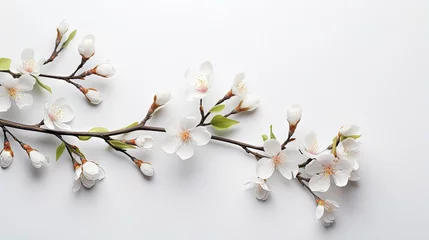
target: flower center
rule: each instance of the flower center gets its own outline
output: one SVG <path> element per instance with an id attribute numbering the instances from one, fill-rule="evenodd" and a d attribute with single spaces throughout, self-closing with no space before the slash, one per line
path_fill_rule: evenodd
<path id="1" fill-rule="evenodd" d="M 17 90 L 15 88 L 11 88 L 8 90 L 10 97 L 15 98 L 17 93 Z"/>
<path id="2" fill-rule="evenodd" d="M 48 116 L 52 121 L 56 121 L 57 117 L 55 114 L 49 113 Z"/>
<path id="3" fill-rule="evenodd" d="M 244 81 L 240 81 L 240 82 L 236 84 L 236 87 L 238 91 L 242 93 L 246 93 L 248 90 L 248 89 Z"/>
<path id="4" fill-rule="evenodd" d="M 190 140 L 191 139 L 191 135 L 189 130 L 185 130 L 180 133 L 180 137 L 183 142 L 186 142 Z"/>
<path id="5" fill-rule="evenodd" d="M 202 76 L 204 75 L 198 75 L 195 82 L 195 85 L 194 85 L 197 90 L 202 93 L 206 93 L 208 90 L 208 81 Z"/>
<path id="6" fill-rule="evenodd" d="M 275 156 L 272 158 L 274 162 L 275 165 L 277 166 L 277 165 L 281 164 L 282 160 L 282 158 L 278 155 L 276 156 Z"/>
<path id="7" fill-rule="evenodd" d="M 33 59 L 28 59 L 30 60 L 25 60 L 27 61 L 23 62 L 23 68 L 26 72 L 31 73 L 34 71 L 35 65 L 35 60 Z"/>
<path id="8" fill-rule="evenodd" d="M 328 165 L 324 167 L 325 175 L 328 175 L 329 176 L 334 174 L 334 170 L 332 166 L 330 165 Z"/>

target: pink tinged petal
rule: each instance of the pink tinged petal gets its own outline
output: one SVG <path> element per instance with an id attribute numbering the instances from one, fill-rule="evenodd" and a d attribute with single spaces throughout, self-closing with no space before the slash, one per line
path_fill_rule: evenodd
<path id="1" fill-rule="evenodd" d="M 168 139 L 165 144 L 162 148 L 166 153 L 171 154 L 176 152 L 179 147 L 182 143 L 178 137 L 173 137 L 169 139 Z"/>
<path id="2" fill-rule="evenodd" d="M 311 178 L 309 182 L 309 186 L 312 191 L 326 192 L 329 189 L 330 185 L 330 179 L 329 175 L 321 174 L 320 175 L 316 175 Z"/>
<path id="3" fill-rule="evenodd" d="M 76 180 L 75 179 L 72 190 L 74 192 L 78 192 L 76 191 L 80 190 L 82 184 L 80 179 Z"/>
<path id="4" fill-rule="evenodd" d="M 194 153 L 194 148 L 192 144 L 186 143 L 184 144 L 183 144 L 177 149 L 176 154 L 183 160 L 184 160 L 188 159 L 192 157 Z"/>
<path id="5" fill-rule="evenodd" d="M 198 123 L 196 118 L 194 117 L 189 117 L 182 119 L 180 122 L 180 127 L 182 130 L 186 130 L 193 129 L 197 126 Z"/>
<path id="6" fill-rule="evenodd" d="M 55 127 L 53 122 L 47 115 L 44 119 L 44 124 L 47 128 L 51 129 L 55 129 Z"/>
<path id="7" fill-rule="evenodd" d="M 211 76 L 213 73 L 213 69 L 212 65 L 209 61 L 205 61 L 207 62 L 202 63 L 200 67 L 200 73 L 206 76 Z M 209 78 L 206 80 L 210 80 L 210 78 Z"/>
<path id="8" fill-rule="evenodd" d="M 201 92 L 194 88 L 190 89 L 187 95 L 187 101 L 191 101 L 195 99 L 200 99 L 204 98 L 207 93 L 208 92 Z"/>
<path id="9" fill-rule="evenodd" d="M 211 134 L 205 127 L 199 126 L 191 131 L 192 140 L 198 145 L 200 146 L 208 144 L 211 138 Z"/>
<path id="10" fill-rule="evenodd" d="M 270 140 L 265 141 L 263 147 L 265 152 L 271 157 L 275 156 L 280 153 L 281 149 L 281 145 L 280 142 L 274 139 L 270 139 Z"/>
<path id="11" fill-rule="evenodd" d="M 318 220 L 322 218 L 324 213 L 324 206 L 322 205 L 318 205 L 316 208 L 316 219 Z"/>
<path id="12" fill-rule="evenodd" d="M 350 172 L 348 171 L 340 171 L 338 170 L 334 173 L 333 177 L 335 184 L 339 187 L 343 187 L 347 185 L 349 177 L 350 177 Z"/>
<path id="13" fill-rule="evenodd" d="M 256 173 L 257 171 L 257 176 L 262 179 L 268 179 L 273 173 L 275 169 L 275 164 L 272 158 L 262 158 L 257 162 L 257 166 Z"/>
<path id="14" fill-rule="evenodd" d="M 67 124 L 56 121 L 54 122 L 53 122 L 55 126 L 58 126 L 56 127 L 62 130 L 71 130 L 71 127 L 68 125 Z"/>
<path id="15" fill-rule="evenodd" d="M 356 171 L 352 171 L 350 174 L 349 182 L 350 181 L 359 181 L 361 178 L 358 172 Z"/>
<path id="16" fill-rule="evenodd" d="M 314 160 L 309 163 L 309 164 L 306 165 L 305 170 L 308 174 L 313 175 L 315 175 L 324 172 L 324 168 L 320 162 L 316 160 Z"/>
<path id="17" fill-rule="evenodd" d="M 0 86 L 0 112 L 4 112 L 8 110 L 11 106 L 11 100 L 7 89 L 2 86 Z"/>
<path id="18" fill-rule="evenodd" d="M 22 61 L 26 61 L 29 60 L 34 59 L 34 50 L 31 48 L 26 48 L 28 49 L 24 49 L 21 55 L 21 59 Z"/>
<path id="19" fill-rule="evenodd" d="M 28 74 L 23 74 L 18 80 L 16 83 L 15 87 L 17 91 L 23 92 L 27 92 L 32 90 L 34 85 L 36 81 L 34 77 Z"/>
<path id="20" fill-rule="evenodd" d="M 33 98 L 31 94 L 22 92 L 17 92 L 15 96 L 15 101 L 17 106 L 21 109 L 25 108 L 26 107 L 31 106 L 33 103 Z"/>
<path id="21" fill-rule="evenodd" d="M 165 128 L 166 132 L 171 135 L 174 136 L 180 133 L 181 131 L 180 126 L 180 122 L 177 120 L 173 120 L 172 118 L 167 124 Z"/>
<path id="22" fill-rule="evenodd" d="M 289 180 L 293 178 L 291 177 L 296 177 L 296 175 L 299 171 L 298 163 L 297 165 L 296 163 L 289 161 L 287 161 L 277 166 L 277 170 L 287 179 Z"/>
<path id="23" fill-rule="evenodd" d="M 317 155 L 318 152 L 320 147 L 318 142 L 316 133 L 313 131 L 312 131 L 305 137 L 304 142 L 304 149 L 312 156 Z"/>

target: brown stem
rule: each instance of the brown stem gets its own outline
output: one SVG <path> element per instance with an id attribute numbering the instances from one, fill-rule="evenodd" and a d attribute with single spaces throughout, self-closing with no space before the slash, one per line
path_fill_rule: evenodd
<path id="1" fill-rule="evenodd" d="M 230 90 L 224 97 L 217 102 L 214 106 L 216 106 L 231 98 L 232 96 L 232 94 Z M 200 122 L 198 126 L 208 126 L 204 123 L 207 118 L 208 118 L 211 113 L 210 111 L 208 112 L 204 115 L 202 117 Z M 209 123 L 208 125 L 210 125 Z"/>
<path id="2" fill-rule="evenodd" d="M 316 201 L 322 199 L 316 195 L 309 187 L 309 186 L 304 183 L 305 180 L 306 182 L 306 178 L 301 177 L 299 174 L 296 177 L 296 178 L 301 185 L 305 187 L 312 195 Z"/>
<path id="3" fill-rule="evenodd" d="M 258 160 L 265 157 L 265 156 L 256 152 L 252 151 L 246 147 L 241 147 L 248 153 L 254 155 L 257 160 Z"/>
<path id="4" fill-rule="evenodd" d="M 201 121 L 204 122 L 203 118 L 205 117 L 203 105 L 203 101 L 204 100 L 200 99 L 200 104 L 199 108 L 201 116 Z"/>
<path id="5" fill-rule="evenodd" d="M 87 61 L 89 59 L 87 59 L 83 57 L 82 56 L 81 62 L 76 69 L 70 76 L 71 77 L 75 76 L 75 75 L 84 65 Z"/>
<path id="6" fill-rule="evenodd" d="M 298 165 L 300 167 L 298 168 L 303 168 L 307 166 L 308 164 L 314 160 L 315 159 L 310 158 L 308 159 L 307 160 L 307 161 L 303 163 Z"/>

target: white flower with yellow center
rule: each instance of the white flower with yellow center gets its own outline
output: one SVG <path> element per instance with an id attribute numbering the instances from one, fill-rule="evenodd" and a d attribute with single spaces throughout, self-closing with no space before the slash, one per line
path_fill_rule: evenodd
<path id="1" fill-rule="evenodd" d="M 185 79 L 190 83 L 192 87 L 189 92 L 187 98 L 189 100 L 197 99 L 201 99 L 205 97 L 209 90 L 212 78 L 213 78 L 213 69 L 212 64 L 208 61 L 205 62 L 200 65 L 199 73 L 198 74 L 194 74 L 188 69 L 185 73 Z"/>
<path id="2" fill-rule="evenodd" d="M 336 148 L 336 153 L 339 159 L 342 159 L 350 161 L 353 165 L 353 170 L 357 170 L 359 167 L 358 161 L 360 150 L 360 142 L 356 140 L 353 138 L 348 138 L 340 142 Z"/>
<path id="3" fill-rule="evenodd" d="M 297 150 L 288 149 L 282 150 L 280 142 L 274 139 L 266 140 L 263 147 L 265 152 L 268 157 L 261 158 L 257 163 L 257 177 L 264 179 L 268 179 L 273 173 L 276 168 L 286 179 L 291 179 L 296 176 L 299 170 L 297 162 L 302 158 Z"/>
<path id="4" fill-rule="evenodd" d="M 317 136 L 315 132 L 314 131 L 310 131 L 312 132 L 308 133 L 304 140 L 299 149 L 306 157 L 311 158 L 316 158 L 319 154 L 321 151 L 319 143 L 317 139 Z"/>
<path id="5" fill-rule="evenodd" d="M 326 192 L 329 188 L 331 183 L 331 176 L 338 187 L 343 187 L 347 185 L 350 174 L 353 168 L 351 161 L 336 158 L 334 155 L 328 152 L 324 152 L 311 162 L 305 167 L 305 171 L 312 176 L 309 182 L 309 186 L 312 191 Z"/>
<path id="6" fill-rule="evenodd" d="M 51 129 L 55 129 L 55 127 L 56 127 L 63 130 L 71 130 L 71 127 L 64 123 L 72 121 L 74 117 L 74 113 L 70 106 L 66 104 L 66 102 L 64 98 L 60 98 L 51 103 L 47 103 L 45 106 L 45 111 L 44 124 L 47 128 Z"/>
<path id="7" fill-rule="evenodd" d="M 233 84 L 231 89 L 231 93 L 235 96 L 237 96 L 241 98 L 245 98 L 247 96 L 248 92 L 248 90 L 246 82 L 244 80 L 245 74 L 243 73 L 239 73 L 234 77 Z"/>
<path id="8" fill-rule="evenodd" d="M 325 226 L 329 226 L 330 225 L 334 222 L 335 218 L 334 213 L 339 206 L 335 201 L 329 200 L 328 199 L 324 200 L 319 199 L 317 200 L 316 215 L 316 219 L 317 223 L 320 219 L 322 219 Z"/>
<path id="9" fill-rule="evenodd" d="M 171 120 L 167 125 L 165 129 L 167 133 L 173 137 L 162 147 L 164 151 L 170 154 L 175 153 L 183 160 L 188 159 L 193 156 L 194 152 L 194 145 L 201 146 L 208 144 L 211 138 L 211 134 L 205 127 L 201 126 L 197 126 L 198 122 L 195 117 L 188 117 L 179 121 Z"/>
<path id="10" fill-rule="evenodd" d="M 13 99 L 18 107 L 22 109 L 33 104 L 33 99 L 32 95 L 25 92 L 31 91 L 36 81 L 35 78 L 28 74 L 25 74 L 18 78 L 14 78 L 10 75 L 4 75 L 0 77 L 0 112 L 4 112 L 8 110 L 11 106 L 11 99 Z"/>
<path id="11" fill-rule="evenodd" d="M 17 67 L 17 69 L 22 75 L 29 74 L 34 76 L 38 76 L 45 60 L 44 59 L 40 59 L 40 60 L 36 62 L 34 58 L 34 50 L 30 48 L 26 49 L 24 49 L 21 55 L 22 65 Z"/>
<path id="12" fill-rule="evenodd" d="M 255 195 L 257 199 L 263 201 L 267 200 L 270 194 L 271 190 L 270 188 L 264 179 L 258 178 L 256 178 L 252 180 L 243 185 L 244 188 L 246 189 L 250 189 L 255 188 Z"/>

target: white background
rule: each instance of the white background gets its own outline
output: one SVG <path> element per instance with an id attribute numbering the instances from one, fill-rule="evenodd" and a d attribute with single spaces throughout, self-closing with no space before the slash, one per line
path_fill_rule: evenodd
<path id="1" fill-rule="evenodd" d="M 244 70 L 251 91 L 261 97 L 261 106 L 256 112 L 235 117 L 242 123 L 230 131 L 213 133 L 255 144 L 262 145 L 260 136 L 272 123 L 278 137 L 284 138 L 287 132 L 286 107 L 292 103 L 301 103 L 304 113 L 297 134 L 300 140 L 309 130 L 316 130 L 323 144 L 327 145 L 342 125 L 356 123 L 364 130 L 361 166 L 362 181 L 341 189 L 333 187 L 328 193 L 319 195 L 338 201 L 341 206 L 335 226 L 328 228 L 314 222 L 315 205 L 310 195 L 296 181 L 288 181 L 276 174 L 269 182 L 274 191 L 267 202 L 258 202 L 252 192 L 243 190 L 240 186 L 255 175 L 255 160 L 236 147 L 216 142 L 197 149 L 193 159 L 182 161 L 177 156 L 164 154 L 161 147 L 166 138 L 165 134 L 153 133 L 156 144 L 152 152 L 134 151 L 137 156 L 153 163 L 157 175 L 148 181 L 126 157 L 109 149 L 99 140 L 77 143 L 90 159 L 98 161 L 106 171 L 107 178 L 90 190 L 72 193 L 73 173 L 71 163 L 66 156 L 37 171 L 16 144 L 12 144 L 17 156 L 10 168 L 0 171 L 0 239 L 307 239 L 427 239 L 428 193 L 428 96 L 429 90 L 427 69 L 429 50 L 428 2 L 424 0 L 296 1 L 126 1 L 37 1 L 4 1 L 1 5 L 1 56 L 13 58 L 15 67 L 19 62 L 22 48 L 33 47 L 37 56 L 47 58 L 51 52 L 57 24 L 66 16 L 72 29 L 78 28 L 77 37 L 58 59 L 44 69 L 45 73 L 64 75 L 71 73 L 80 61 L 76 48 L 83 36 L 90 33 L 96 36 L 96 54 L 86 68 L 108 59 L 116 66 L 117 74 L 111 79 L 89 78 L 82 84 L 86 87 L 95 87 L 102 92 L 105 101 L 96 108 L 87 104 L 81 93 L 69 84 L 50 79 L 41 79 L 53 88 L 53 95 L 39 89 L 34 89 L 35 103 L 31 109 L 19 111 L 16 106 L 0 116 L 8 119 L 32 124 L 41 120 L 45 102 L 61 96 L 66 97 L 77 113 L 72 129 L 85 130 L 97 126 L 115 129 L 142 119 L 156 91 L 171 89 L 175 99 L 149 125 L 164 126 L 169 117 L 198 116 L 197 102 L 185 102 L 187 84 L 182 77 L 187 67 L 197 69 L 202 61 L 211 60 L 216 76 L 211 93 L 205 101 L 207 109 L 226 93 L 235 74 Z M 15 131 L 20 138 L 53 158 L 59 141 L 51 136 Z"/>

